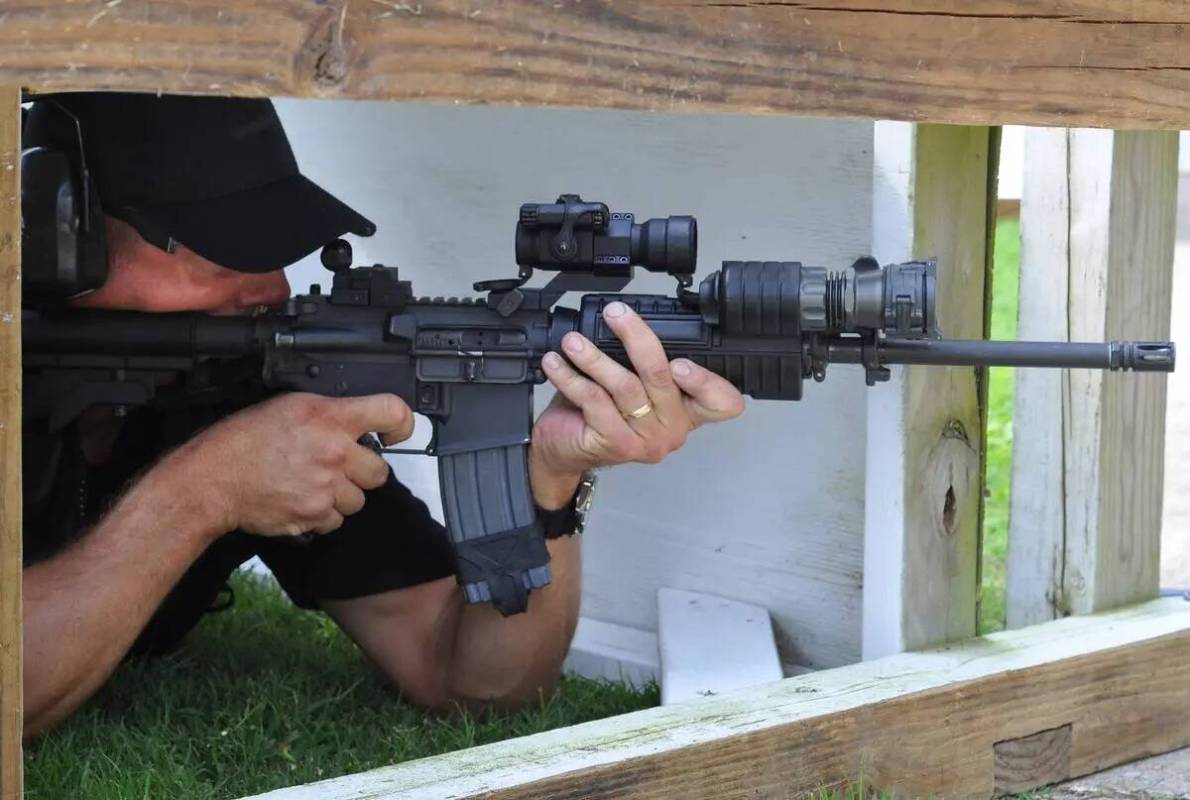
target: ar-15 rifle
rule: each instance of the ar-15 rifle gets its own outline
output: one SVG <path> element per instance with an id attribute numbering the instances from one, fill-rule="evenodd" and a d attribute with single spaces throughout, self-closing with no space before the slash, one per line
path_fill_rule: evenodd
<path id="1" fill-rule="evenodd" d="M 755 399 L 799 400 L 807 377 L 823 381 L 828 363 L 862 364 L 869 385 L 889 378 L 892 364 L 992 365 L 1170 372 L 1174 367 L 1174 344 L 1167 342 L 1064 343 L 941 340 L 935 326 L 935 261 L 927 260 L 882 266 L 867 257 L 838 272 L 794 262 L 727 261 L 692 291 L 697 245 L 696 220 L 681 216 L 636 223 L 633 216 L 566 194 L 555 203 L 522 205 L 516 231 L 517 278 L 476 283 L 477 299 L 416 298 L 395 267 L 352 267 L 350 247 L 341 240 L 323 249 L 322 262 L 334 275 L 329 295 L 315 285 L 280 309 L 250 318 L 71 310 L 27 310 L 23 316 L 27 406 L 44 411 L 50 429 L 59 428 L 93 405 L 137 406 L 157 402 L 167 375 L 199 394 L 211 385 L 210 369 L 237 359 L 259 359 L 259 377 L 268 388 L 344 397 L 391 391 L 434 422 L 434 435 L 426 452 L 437 456 L 446 522 L 457 558 L 458 576 L 468 603 L 492 602 L 504 615 L 525 610 L 528 592 L 550 583 L 549 555 L 537 524 L 527 470 L 533 386 L 544 382 L 541 356 L 559 350 L 563 334 L 577 330 L 629 367 L 623 348 L 601 319 L 604 306 L 618 299 L 633 308 L 659 336 L 669 357 L 684 357 L 715 372 Z M 637 266 L 672 275 L 679 283 L 675 296 L 620 294 Z M 525 287 L 535 268 L 560 271 L 543 289 Z M 577 309 L 553 307 L 566 291 L 588 291 Z"/>

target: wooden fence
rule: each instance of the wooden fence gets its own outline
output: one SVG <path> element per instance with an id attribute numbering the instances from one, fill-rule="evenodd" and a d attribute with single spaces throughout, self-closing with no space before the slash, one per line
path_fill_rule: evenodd
<path id="1" fill-rule="evenodd" d="M 1190 7 L 1178 0 L 922 2 L 719 3 L 561 2 L 194 0 L 184 3 L 143 0 L 30 0 L 6 5 L 0 20 L 0 176 L 0 799 L 20 796 L 20 359 L 18 89 L 114 89 L 250 95 L 323 96 L 879 118 L 972 126 L 900 125 L 875 153 L 895 177 L 883 195 L 902 227 L 877 234 L 889 258 L 929 253 L 952 265 L 939 291 L 948 335 L 986 331 L 993 131 L 985 126 L 1007 123 L 1095 126 L 1109 130 L 1043 132 L 1032 140 L 1023 202 L 1022 333 L 1161 338 L 1168 325 L 1174 135 L 1123 130 L 1190 128 Z M 948 796 L 983 796 L 1105 767 L 1137 756 L 1189 744 L 1190 614 L 1172 599 L 825 672 L 704 705 L 655 710 L 554 735 L 470 751 L 313 791 L 305 796 L 568 796 L 705 797 L 782 796 L 861 772 L 885 787 Z M 1164 397 L 1163 379 L 1074 374 L 1023 380 L 1018 395 L 1017 467 L 1009 598 L 1010 622 L 1024 624 L 1141 599 L 1155 592 Z M 873 656 L 973 635 L 982 489 L 984 383 L 977 370 L 910 370 L 870 398 L 864 647 Z"/>

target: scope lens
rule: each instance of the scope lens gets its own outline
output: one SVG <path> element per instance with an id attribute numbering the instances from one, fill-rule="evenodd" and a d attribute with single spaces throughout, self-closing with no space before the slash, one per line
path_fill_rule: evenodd
<path id="1" fill-rule="evenodd" d="M 652 271 L 691 275 L 695 272 L 697 257 L 697 223 L 693 216 L 672 216 L 667 218 L 654 218 L 634 227 L 632 246 L 632 263 L 641 265 Z"/>

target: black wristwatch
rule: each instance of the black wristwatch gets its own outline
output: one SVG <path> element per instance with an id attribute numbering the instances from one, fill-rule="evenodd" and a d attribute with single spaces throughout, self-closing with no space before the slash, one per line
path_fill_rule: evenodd
<path id="1" fill-rule="evenodd" d="M 548 540 L 582 533 L 585 526 L 588 513 L 591 505 L 596 478 L 594 472 L 586 472 L 582 477 L 573 498 L 559 509 L 546 510 L 537 505 L 536 513 L 543 526 L 544 538 Z"/>

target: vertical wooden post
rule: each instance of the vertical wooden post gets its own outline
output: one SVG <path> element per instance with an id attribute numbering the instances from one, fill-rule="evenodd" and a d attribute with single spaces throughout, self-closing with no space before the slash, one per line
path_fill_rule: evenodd
<path id="1" fill-rule="evenodd" d="M 970 367 L 894 367 L 892 381 L 869 391 L 866 468 L 863 657 L 868 659 L 974 634 L 976 627 L 984 438 L 983 371 Z M 883 263 L 927 256 L 938 257 L 938 319 L 945 336 L 982 339 L 986 325 L 985 279 L 988 249 L 990 164 L 995 158 L 996 128 L 876 123 L 873 250 Z"/>
<path id="2" fill-rule="evenodd" d="M 15 800 L 22 795 L 22 676 L 21 672 L 22 632 L 21 600 L 22 556 L 21 420 L 20 253 L 20 90 L 15 87 L 0 87 L 0 800 Z"/>
<path id="3" fill-rule="evenodd" d="M 1093 612 L 1154 596 L 1158 587 L 1163 466 L 1166 377 L 1159 374 L 1119 375 L 1083 370 L 1065 372 L 1020 370 L 1016 377 L 1012 498 L 1007 575 L 1007 625 L 1014 628 L 1067 615 Z M 1169 338 L 1177 184 L 1177 132 L 1037 129 L 1027 132 L 1021 218 L 1022 233 L 1019 326 L 1020 338 L 1089 340 Z"/>

